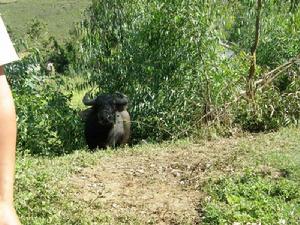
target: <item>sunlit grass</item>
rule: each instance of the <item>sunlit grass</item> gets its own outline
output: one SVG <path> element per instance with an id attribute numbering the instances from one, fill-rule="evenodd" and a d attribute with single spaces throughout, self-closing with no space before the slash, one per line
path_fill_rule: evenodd
<path id="1" fill-rule="evenodd" d="M 48 28 L 49 35 L 53 36 L 60 40 L 65 39 L 68 35 L 68 31 L 70 31 L 75 23 L 80 21 L 83 17 L 83 12 L 88 6 L 90 2 L 89 0 L 82 0 L 78 1 L 74 0 L 52 0 L 48 1 L 34 0 L 20 0 L 14 1 L 2 0 L 0 3 L 7 3 L 5 4 L 1 4 L 0 13 L 5 20 L 6 24 L 11 30 L 14 36 L 18 37 L 23 37 L 27 29 L 27 25 L 34 19 L 37 19 L 46 24 L 47 30 Z"/>

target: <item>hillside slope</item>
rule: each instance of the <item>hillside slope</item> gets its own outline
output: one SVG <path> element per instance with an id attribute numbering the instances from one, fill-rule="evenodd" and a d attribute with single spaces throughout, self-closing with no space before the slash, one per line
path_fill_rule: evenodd
<path id="1" fill-rule="evenodd" d="M 237 177 L 245 171 L 250 169 L 260 174 L 268 174 L 268 179 L 275 180 L 279 178 L 291 180 L 299 185 L 300 163 L 300 133 L 298 128 L 288 128 L 275 133 L 251 135 L 227 139 L 219 139 L 214 141 L 194 143 L 184 141 L 157 145 L 144 144 L 133 148 L 120 149 L 116 151 L 109 150 L 92 153 L 82 151 L 62 157 L 51 159 L 26 157 L 19 160 L 17 178 L 18 190 L 17 194 L 18 210 L 22 218 L 23 224 L 199 224 L 205 216 L 210 216 L 204 209 L 208 195 L 207 188 L 220 178 L 233 176 Z M 297 208 L 293 216 L 299 218 L 300 214 Z M 295 197 L 296 201 L 300 201 L 300 197 Z M 284 175 L 288 173 L 288 178 Z M 292 222 L 288 224 L 296 224 Z"/>
<path id="2" fill-rule="evenodd" d="M 83 17 L 82 13 L 88 6 L 91 0 L 82 0 L 78 1 L 74 0 L 51 0 L 47 1 L 35 0 L 20 0 L 14 1 L 0 0 L 0 13 L 3 17 L 7 25 L 11 30 L 13 34 L 17 37 L 22 37 L 28 29 L 28 25 L 32 22 L 33 19 L 37 19 L 46 24 L 46 27 L 50 35 L 51 35 L 61 40 L 67 37 L 69 31 L 75 23 L 80 21 Z"/>

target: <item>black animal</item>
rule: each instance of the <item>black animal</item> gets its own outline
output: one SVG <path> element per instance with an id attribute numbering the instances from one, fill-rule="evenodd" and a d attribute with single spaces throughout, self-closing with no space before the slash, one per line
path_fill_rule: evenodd
<path id="1" fill-rule="evenodd" d="M 104 94 L 100 95 L 93 99 L 89 99 L 88 94 L 85 95 L 82 101 L 87 106 L 92 106 L 81 114 L 85 122 L 85 128 L 84 132 L 86 141 L 89 149 L 104 148 L 108 146 L 113 147 L 121 145 L 128 143 L 130 135 L 130 116 L 127 110 L 128 100 L 127 96 L 123 94 L 119 93 L 113 94 Z"/>

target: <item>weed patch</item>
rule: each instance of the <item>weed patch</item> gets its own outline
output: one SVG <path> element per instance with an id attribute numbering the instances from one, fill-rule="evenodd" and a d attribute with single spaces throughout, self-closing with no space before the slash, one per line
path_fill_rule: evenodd
<path id="1" fill-rule="evenodd" d="M 300 218 L 300 198 L 299 183 L 284 177 L 276 179 L 267 176 L 265 177 L 257 173 L 248 170 L 244 175 L 237 177 L 232 177 L 224 178 L 215 183 L 208 186 L 209 197 L 207 199 L 203 208 L 203 222 L 206 224 L 231 224 L 237 222 L 242 224 L 249 223 L 272 224 L 299 224 Z"/>

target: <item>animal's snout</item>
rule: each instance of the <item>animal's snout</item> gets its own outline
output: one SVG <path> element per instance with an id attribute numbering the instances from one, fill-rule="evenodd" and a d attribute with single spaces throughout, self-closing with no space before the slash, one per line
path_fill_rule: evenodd
<path id="1" fill-rule="evenodd" d="M 101 124 L 105 124 L 109 125 L 113 124 L 114 120 L 114 114 L 108 110 L 104 110 L 98 117 L 100 125 Z"/>

